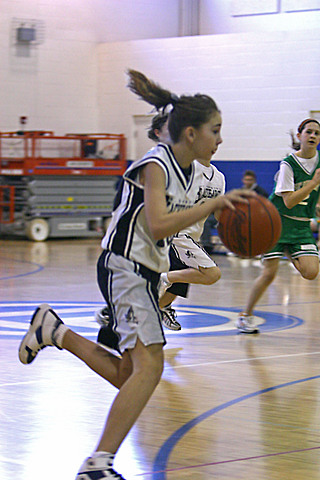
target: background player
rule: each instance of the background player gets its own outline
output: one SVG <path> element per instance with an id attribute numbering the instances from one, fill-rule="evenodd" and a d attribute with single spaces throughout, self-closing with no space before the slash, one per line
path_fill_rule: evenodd
<path id="1" fill-rule="evenodd" d="M 249 295 L 245 309 L 238 318 L 236 325 L 239 330 L 244 333 L 258 333 L 258 328 L 254 325 L 252 313 L 255 305 L 266 289 L 273 281 L 278 271 L 279 261 L 286 254 L 302 277 L 309 280 L 315 279 L 319 270 L 319 258 L 317 245 L 310 226 L 310 220 L 314 217 L 319 195 L 320 175 L 320 160 L 317 148 L 320 142 L 320 125 L 318 121 L 308 118 L 299 125 L 297 136 L 300 142 L 300 149 L 286 157 L 280 164 L 280 169 L 277 175 L 274 190 L 270 198 L 280 213 L 282 222 L 282 231 L 280 239 L 273 249 L 262 257 L 263 263 L 263 269 L 261 275 L 257 278 Z"/>
<path id="2" fill-rule="evenodd" d="M 218 266 L 199 243 L 203 228 L 206 219 L 204 218 L 197 222 L 193 225 L 181 231 L 174 236 L 170 248 L 170 270 L 166 273 L 162 273 L 160 278 L 159 303 L 163 317 L 163 324 L 168 328 L 172 330 L 180 330 L 181 326 L 176 317 L 176 313 L 171 305 L 177 296 L 186 297 L 188 292 L 189 284 L 194 284 L 211 285 L 217 282 L 221 276 L 221 272 Z M 208 160 L 196 159 L 195 166 L 196 186 L 194 190 L 194 203 L 196 204 L 225 193 L 225 176 Z M 213 154 L 217 152 L 218 147 L 222 142 L 221 135 Z"/>

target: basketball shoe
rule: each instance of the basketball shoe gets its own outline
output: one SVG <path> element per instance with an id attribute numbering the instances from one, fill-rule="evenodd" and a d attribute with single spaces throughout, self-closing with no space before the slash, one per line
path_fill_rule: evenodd
<path id="1" fill-rule="evenodd" d="M 109 310 L 107 306 L 106 306 L 101 309 L 100 309 L 95 312 L 95 319 L 98 324 L 102 326 L 108 325 L 109 323 L 110 316 L 109 315 Z"/>
<path id="2" fill-rule="evenodd" d="M 170 306 L 168 306 L 161 310 L 162 316 L 162 322 L 165 327 L 171 330 L 173 330 L 177 331 L 181 330 L 181 326 L 179 322 L 176 319 L 176 315 L 177 317 L 175 310 Z"/>
<path id="3" fill-rule="evenodd" d="M 89 457 L 85 460 L 80 469 L 76 477 L 76 480 L 103 480 L 112 479 L 121 480 L 125 480 L 123 476 L 117 473 L 113 468 L 113 461 L 114 455 L 106 453 L 107 454 L 102 454 L 96 457 Z"/>
<path id="4" fill-rule="evenodd" d="M 162 273 L 160 276 L 159 294 L 159 298 L 161 298 L 163 296 L 167 289 L 171 287 L 173 285 L 169 281 L 164 278 L 165 277 L 168 275 L 166 273 Z"/>
<path id="5" fill-rule="evenodd" d="M 259 331 L 258 327 L 254 324 L 253 320 L 254 316 L 250 316 L 244 313 L 240 313 L 236 322 L 236 326 L 241 333 L 245 333 L 250 334 L 259 333 Z"/>
<path id="6" fill-rule="evenodd" d="M 26 334 L 21 341 L 19 349 L 19 358 L 22 364 L 30 364 L 35 358 L 39 351 L 47 346 L 56 346 L 58 349 L 62 349 L 61 343 L 64 334 L 68 328 L 51 308 L 48 304 L 41 304 L 35 311 L 30 322 L 29 328 Z"/>

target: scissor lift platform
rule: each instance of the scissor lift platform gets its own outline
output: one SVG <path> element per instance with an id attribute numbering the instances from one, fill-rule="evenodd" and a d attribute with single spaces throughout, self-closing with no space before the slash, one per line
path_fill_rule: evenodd
<path id="1" fill-rule="evenodd" d="M 113 200 L 116 192 L 116 184 L 126 167 L 126 141 L 124 135 L 106 134 L 69 134 L 57 137 L 53 132 L 39 131 L 35 132 L 16 132 L 0 133 L 0 232 L 9 234 L 26 235 L 30 240 L 43 241 L 50 237 L 70 237 L 101 236 L 112 211 Z"/>

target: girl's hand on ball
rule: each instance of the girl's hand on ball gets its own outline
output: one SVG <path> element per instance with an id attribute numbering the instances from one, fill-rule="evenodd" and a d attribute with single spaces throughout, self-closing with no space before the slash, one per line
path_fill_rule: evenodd
<path id="1" fill-rule="evenodd" d="M 224 195 L 219 196 L 214 199 L 215 205 L 213 210 L 217 219 L 220 215 L 222 209 L 227 208 L 232 209 L 230 210 L 235 210 L 234 203 L 240 202 L 241 203 L 248 203 L 247 197 L 254 197 L 257 195 L 256 192 L 240 189 L 234 189 Z"/>

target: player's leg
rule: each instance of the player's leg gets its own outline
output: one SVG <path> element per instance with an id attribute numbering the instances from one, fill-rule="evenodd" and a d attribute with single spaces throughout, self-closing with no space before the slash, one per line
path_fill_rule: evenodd
<path id="1" fill-rule="evenodd" d="M 136 345 L 128 354 L 130 356 L 133 367 L 132 373 L 127 381 L 120 389 L 112 405 L 101 437 L 94 453 L 83 462 L 77 475 L 76 480 L 86 480 L 90 478 L 116 479 L 125 480 L 122 476 L 113 470 L 113 465 L 114 457 L 119 447 L 134 424 L 148 401 L 160 380 L 163 369 L 163 344 L 154 344 L 147 347 L 138 339 Z"/>
<path id="2" fill-rule="evenodd" d="M 163 347 L 165 340 L 161 326 L 161 315 L 158 303 L 157 288 L 160 276 L 136 264 L 118 256 L 111 254 L 107 260 L 107 267 L 111 273 L 110 278 L 110 290 L 109 304 L 112 316 L 113 328 L 119 339 L 119 349 L 124 358 L 129 357 L 131 362 L 132 370 L 128 378 L 120 388 L 110 410 L 104 430 L 94 454 L 86 460 L 80 469 L 77 480 L 89 478 L 123 478 L 115 473 L 112 468 L 113 457 L 120 445 L 140 414 L 160 380 L 163 368 Z M 108 475 L 111 468 L 113 477 Z M 117 281 L 111 281 L 116 277 Z"/>
<path id="3" fill-rule="evenodd" d="M 112 469 L 114 453 L 124 438 L 145 405 L 160 379 L 163 368 L 163 357 L 162 348 L 165 342 L 160 324 L 161 316 L 157 301 L 157 288 L 159 276 L 121 257 L 110 255 L 110 279 L 117 277 L 117 282 L 109 283 L 117 303 L 110 298 L 109 304 L 119 322 L 115 327 L 115 332 L 119 337 L 119 348 L 123 355 L 122 360 L 108 356 L 101 347 L 71 331 L 48 305 L 43 305 L 37 309 L 32 319 L 29 330 L 21 343 L 19 356 L 22 363 L 31 363 L 41 349 L 50 345 L 66 349 L 83 361 L 91 368 L 120 388 L 109 423 L 107 422 L 105 435 L 103 435 L 98 447 L 98 452 L 84 462 L 77 476 L 77 480 L 89 479 L 93 473 L 96 478 L 123 478 Z"/>
<path id="4" fill-rule="evenodd" d="M 219 280 L 221 276 L 221 272 L 219 267 L 215 266 L 211 267 L 203 267 L 199 266 L 197 269 L 193 268 L 189 268 L 184 270 L 169 271 L 167 275 L 168 279 L 170 283 L 185 283 L 207 285 L 211 285 L 215 283 Z"/>
<path id="5" fill-rule="evenodd" d="M 129 353 L 133 367 L 132 373 L 126 382 L 120 389 L 111 407 L 104 431 L 97 447 L 98 452 L 100 450 L 115 453 L 140 414 L 159 382 L 163 371 L 163 344 L 150 345 L 146 348 L 138 338 L 136 345 Z"/>
<path id="6" fill-rule="evenodd" d="M 184 270 L 171 268 L 167 274 L 167 278 L 170 283 L 184 283 L 195 284 L 212 285 L 220 279 L 221 275 L 220 269 L 214 261 L 201 246 L 200 244 L 187 235 L 183 234 L 175 238 L 172 248 L 178 261 L 185 266 Z"/>
<path id="7" fill-rule="evenodd" d="M 317 276 L 319 272 L 319 255 L 318 248 L 315 241 L 313 237 L 312 238 L 308 230 L 306 233 L 307 236 L 304 242 L 297 244 L 290 245 L 290 251 L 289 249 L 290 258 L 294 266 L 298 270 L 302 277 L 308 280 L 314 280 Z"/>
<path id="8" fill-rule="evenodd" d="M 253 286 L 250 291 L 247 300 L 245 308 L 240 314 L 236 322 L 236 326 L 240 332 L 245 333 L 258 333 L 259 330 L 254 323 L 253 315 L 253 310 L 256 304 L 268 287 L 272 282 L 277 274 L 279 263 L 279 257 L 264 259 L 262 271 L 258 278 L 254 281 Z"/>
<path id="9" fill-rule="evenodd" d="M 263 263 L 263 267 L 260 276 L 256 279 L 250 292 L 247 301 L 246 306 L 244 311 L 249 315 L 252 315 L 253 309 L 257 302 L 266 290 L 268 286 L 272 283 L 276 275 L 278 270 L 279 261 L 278 257 L 273 259 L 265 259 Z"/>
<path id="10" fill-rule="evenodd" d="M 31 320 L 28 331 L 22 340 L 19 349 L 19 359 L 24 364 L 30 364 L 35 358 L 40 350 L 47 346 L 55 346 L 60 349 L 66 349 L 88 365 L 93 370 L 113 385 L 118 388 L 126 381 L 132 370 L 130 357 L 118 358 L 110 354 L 104 349 L 93 342 L 77 334 L 67 327 L 55 312 L 51 308 L 48 304 L 43 304 L 37 308 Z"/>
<path id="11" fill-rule="evenodd" d="M 61 344 L 62 348 L 68 351 L 84 362 L 87 366 L 114 386 L 119 389 L 125 382 L 132 373 L 132 365 L 130 356 L 125 351 L 121 358 L 115 356 L 102 347 L 91 341 L 81 336 L 69 329 L 64 336 Z"/>
<path id="12" fill-rule="evenodd" d="M 171 306 L 174 297 L 169 295 L 181 296 L 186 299 L 190 282 L 191 283 L 210 285 L 214 283 L 220 278 L 221 274 L 220 270 L 204 249 L 188 235 L 181 234 L 177 237 L 175 237 L 174 242 L 170 249 L 170 272 L 161 275 L 161 284 L 159 292 L 160 299 L 159 304 L 163 314 L 163 325 L 172 330 L 180 330 L 181 326 L 176 319 L 176 312 Z"/>
<path id="13" fill-rule="evenodd" d="M 169 291 L 165 291 L 161 298 L 159 298 L 159 306 L 161 310 L 171 305 L 176 298 L 177 296 L 176 294 L 172 293 Z"/>
<path id="14" fill-rule="evenodd" d="M 297 270 L 298 270 L 302 277 L 308 280 L 314 280 L 317 276 L 319 272 L 319 258 L 314 256 L 303 256 L 292 259 L 292 262 Z"/>
<path id="15" fill-rule="evenodd" d="M 170 283 L 167 277 L 167 274 L 161 274 L 160 278 L 159 293 L 159 304 L 162 315 L 162 325 L 171 330 L 177 331 L 181 330 L 181 325 L 178 321 L 176 312 L 172 305 L 177 296 L 186 298 L 188 293 L 189 284 L 185 283 Z M 185 271 L 189 268 L 182 262 L 177 254 L 175 249 L 171 246 L 169 251 L 170 263 L 170 271 L 180 270 Z"/>

